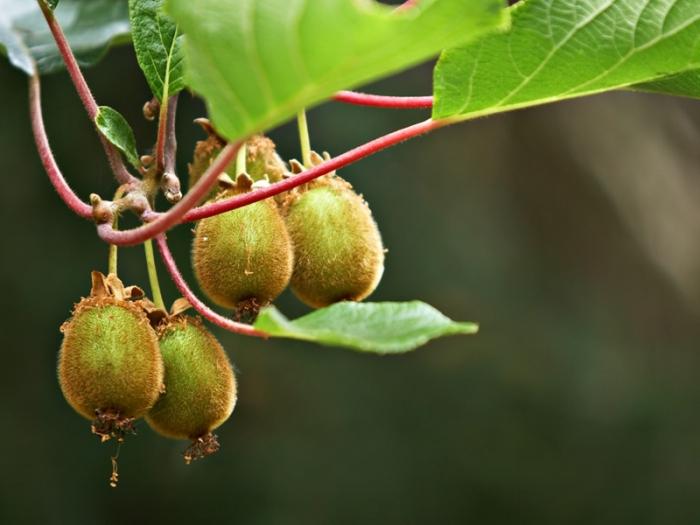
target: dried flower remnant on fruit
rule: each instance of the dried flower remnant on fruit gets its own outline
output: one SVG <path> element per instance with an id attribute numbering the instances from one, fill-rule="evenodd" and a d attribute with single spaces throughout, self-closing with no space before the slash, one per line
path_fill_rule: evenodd
<path id="1" fill-rule="evenodd" d="M 164 362 L 166 391 L 146 416 L 146 421 L 156 432 L 173 439 L 192 439 L 192 444 L 183 454 L 187 463 L 215 452 L 219 449 L 218 439 L 211 433 L 228 419 L 234 408 L 236 400 L 236 383 L 232 366 L 221 344 L 206 328 L 198 318 L 185 315 L 176 302 L 170 315 L 158 327 L 160 347 Z"/>
<path id="2" fill-rule="evenodd" d="M 157 401 L 163 382 L 163 364 L 156 336 L 141 305 L 143 291 L 137 287 L 127 287 L 114 275 L 105 276 L 98 272 L 92 272 L 92 293 L 76 305 L 71 318 L 60 327 L 64 335 L 58 359 L 58 376 L 61 389 L 68 403 L 80 414 L 93 421 L 92 430 L 104 441 L 113 438 L 120 440 L 133 431 L 133 421 L 146 413 Z"/>
<path id="3" fill-rule="evenodd" d="M 294 249 L 295 257 L 294 270 L 291 280 L 292 291 L 307 305 L 318 308 L 343 300 L 361 301 L 372 293 L 380 281 L 384 268 L 384 249 L 379 231 L 366 202 L 354 192 L 351 185 L 332 172 L 300 188 L 289 196 L 286 202 L 286 221 Z M 316 166 L 324 160 L 317 154 L 313 152 L 312 161 Z"/>
<path id="4" fill-rule="evenodd" d="M 192 259 L 195 276 L 205 294 L 216 304 L 236 310 L 243 308 L 249 314 L 251 303 L 262 307 L 272 302 L 287 286 L 292 273 L 293 256 L 289 237 L 286 226 L 274 199 L 268 199 L 200 221 L 196 225 L 192 253 Z M 239 176 L 234 186 L 222 192 L 216 199 L 222 199 L 248 191 L 253 181 L 246 176 Z"/>
<path id="5" fill-rule="evenodd" d="M 220 449 L 220 445 L 218 441 L 218 437 L 215 435 L 210 433 L 203 436 L 196 438 L 183 454 L 183 457 L 186 464 L 190 464 L 191 462 L 205 457 L 215 453 Z"/>

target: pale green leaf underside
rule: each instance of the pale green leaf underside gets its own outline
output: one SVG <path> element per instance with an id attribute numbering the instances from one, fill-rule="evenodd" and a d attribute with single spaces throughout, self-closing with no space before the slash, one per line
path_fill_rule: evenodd
<path id="1" fill-rule="evenodd" d="M 110 45 L 127 40 L 129 36 L 129 28 L 127 6 L 124 0 L 62 0 L 56 8 L 55 13 L 81 66 L 88 66 L 94 64 L 102 57 Z M 40 73 L 48 73 L 61 69 L 63 62 L 46 23 L 35 0 L 0 0 L 0 51 L 8 56 L 12 64 L 31 75 L 36 61 Z"/>
<path id="2" fill-rule="evenodd" d="M 121 114 L 112 108 L 105 106 L 100 106 L 95 121 L 97 127 L 107 140 L 119 149 L 126 156 L 130 163 L 136 167 L 140 165 L 135 138 L 132 128 Z"/>
<path id="3" fill-rule="evenodd" d="M 400 353 L 412 350 L 437 337 L 459 334 L 475 334 L 478 330 L 478 325 L 471 323 L 460 323 L 452 321 L 430 305 L 419 301 L 400 303 L 385 302 L 381 303 L 365 303 L 343 302 L 318 310 L 292 321 L 283 316 L 276 308 L 272 307 L 263 310 L 255 323 L 255 327 L 273 336 L 303 340 L 331 346 L 339 346 L 361 351 L 383 354 Z"/>
<path id="4" fill-rule="evenodd" d="M 700 69 L 695 69 L 680 74 L 667 77 L 654 81 L 633 86 L 635 90 L 696 98 L 700 98 Z"/>
<path id="5" fill-rule="evenodd" d="M 187 36 L 185 47 L 189 85 L 205 97 L 216 129 L 230 140 L 277 125 L 297 113 L 299 109 L 319 102 L 340 89 L 350 88 L 415 64 L 437 54 L 441 49 L 465 42 L 507 23 L 507 13 L 501 0 L 423 0 L 418 7 L 400 13 L 371 0 L 166 0 L 166 7 Z"/>
<path id="6" fill-rule="evenodd" d="M 154 95 L 161 101 L 164 94 L 168 96 L 176 94 L 184 88 L 184 67 L 182 47 L 183 35 L 179 33 L 178 28 L 172 20 L 164 14 L 162 10 L 163 0 L 129 0 L 129 13 L 132 31 L 132 38 L 138 62 Z"/>
<path id="7" fill-rule="evenodd" d="M 610 90 L 648 81 L 700 67 L 700 0 L 526 0 L 512 10 L 512 26 L 508 32 L 488 36 L 473 44 L 444 52 L 434 73 L 435 103 L 432 117 L 463 119 Z"/>

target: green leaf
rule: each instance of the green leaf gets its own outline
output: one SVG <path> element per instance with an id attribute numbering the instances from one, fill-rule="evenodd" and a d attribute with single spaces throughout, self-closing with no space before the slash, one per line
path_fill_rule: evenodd
<path id="1" fill-rule="evenodd" d="M 654 81 L 633 86 L 635 90 L 695 98 L 700 98 L 700 69 L 695 69 L 680 74 L 667 77 Z"/>
<path id="2" fill-rule="evenodd" d="M 59 0 L 44 0 L 49 7 L 53 10 L 58 6 Z"/>
<path id="3" fill-rule="evenodd" d="M 400 303 L 389 302 L 379 303 L 366 303 L 342 302 L 313 312 L 291 322 L 274 307 L 265 308 L 260 314 L 254 327 L 273 336 L 304 340 L 332 346 L 339 346 L 357 350 L 382 354 L 400 353 L 414 349 L 437 337 L 456 334 L 475 334 L 478 330 L 478 325 L 471 323 L 458 323 L 451 320 L 429 305 L 419 301 Z"/>
<path id="4" fill-rule="evenodd" d="M 460 120 L 595 93 L 648 81 L 700 67 L 700 0 L 526 0 L 512 9 L 512 27 L 507 33 L 489 35 L 473 44 L 444 52 L 436 68 L 434 77 L 435 95 L 434 118 L 450 118 Z"/>
<path id="5" fill-rule="evenodd" d="M 129 0 L 129 13 L 132 30 L 132 37 L 138 62 L 154 95 L 160 100 L 181 91 L 184 87 L 184 68 L 182 47 L 183 35 L 179 32 L 176 24 L 164 14 L 162 8 L 163 0 Z"/>
<path id="6" fill-rule="evenodd" d="M 414 8 L 398 12 L 373 0 L 167 0 L 165 6 L 187 35 L 185 46 L 189 84 L 207 100 L 209 111 L 218 131 L 231 140 L 274 126 L 293 116 L 301 109 L 327 98 L 339 89 L 350 88 L 426 60 L 444 48 L 468 41 L 488 31 L 504 27 L 507 21 L 503 0 L 423 0 Z"/>
<path id="7" fill-rule="evenodd" d="M 93 65 L 101 59 L 110 45 L 128 41 L 129 30 L 128 15 L 126 2 L 122 0 L 62 0 L 54 13 L 61 25 L 80 65 L 85 66 Z M 0 51 L 7 55 L 11 63 L 31 76 L 35 70 L 34 62 L 41 73 L 50 73 L 63 68 L 63 62 L 44 18 L 35 0 L 0 0 Z"/>
<path id="8" fill-rule="evenodd" d="M 138 168 L 140 163 L 136 145 L 135 137 L 132 129 L 124 117 L 118 111 L 106 106 L 100 106 L 98 113 L 95 119 L 95 124 L 106 139 L 119 149 L 127 158 L 132 165 Z"/>

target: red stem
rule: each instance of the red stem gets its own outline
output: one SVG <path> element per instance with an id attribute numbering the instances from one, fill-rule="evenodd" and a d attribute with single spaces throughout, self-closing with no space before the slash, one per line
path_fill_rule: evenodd
<path id="1" fill-rule="evenodd" d="M 213 311 L 196 296 L 188 286 L 181 274 L 167 244 L 166 238 L 164 234 L 160 234 L 155 239 L 160 254 L 166 268 L 179 291 L 201 315 L 214 324 L 232 332 L 244 335 L 261 337 L 266 338 L 268 334 L 258 331 L 249 325 L 233 321 Z"/>
<path id="2" fill-rule="evenodd" d="M 404 141 L 447 125 L 450 122 L 443 120 L 434 120 L 430 119 L 386 135 L 362 145 L 307 170 L 300 174 L 270 185 L 270 186 L 195 208 L 184 215 L 183 221 L 194 221 L 204 218 L 213 216 L 263 200 L 294 188 L 321 176 Z"/>
<path id="3" fill-rule="evenodd" d="M 41 103 L 41 92 L 39 76 L 35 74 L 29 79 L 30 90 L 29 94 L 30 104 L 30 117 L 34 137 L 41 161 L 50 181 L 61 198 L 72 211 L 81 217 L 88 219 L 92 219 L 92 207 L 81 200 L 70 187 L 61 173 L 52 153 L 44 127 Z"/>
<path id="4" fill-rule="evenodd" d="M 144 218 L 151 219 L 151 222 L 130 230 L 122 231 L 115 231 L 109 223 L 98 224 L 98 234 L 102 239 L 110 244 L 121 246 L 127 246 L 139 244 L 164 232 L 182 220 L 185 214 L 195 206 L 209 191 L 216 182 L 218 177 L 235 157 L 243 141 L 226 145 L 215 160 L 206 171 L 201 178 L 180 201 L 167 212 L 161 214 L 151 213 Z"/>
<path id="5" fill-rule="evenodd" d="M 44 0 L 37 0 L 65 64 L 67 71 L 84 106 L 93 125 L 98 112 L 98 106 L 83 75 L 62 29 L 53 12 L 46 4 Z M 129 173 L 118 150 L 98 131 L 99 136 L 115 177 L 120 184 L 128 184 L 137 180 Z"/>
<path id="6" fill-rule="evenodd" d="M 433 106 L 433 96 L 387 96 L 361 93 L 350 91 L 340 91 L 335 94 L 333 98 L 336 101 L 357 105 L 398 109 L 427 109 Z"/>

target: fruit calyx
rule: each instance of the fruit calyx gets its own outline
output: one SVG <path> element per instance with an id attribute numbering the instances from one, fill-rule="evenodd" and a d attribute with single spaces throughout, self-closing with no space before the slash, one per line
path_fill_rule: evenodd
<path id="1" fill-rule="evenodd" d="M 90 298 L 113 298 L 119 301 L 127 301 L 131 300 L 135 301 L 143 299 L 145 295 L 144 291 L 139 287 L 134 285 L 125 287 L 122 281 L 113 273 L 105 275 L 98 271 L 93 271 L 91 274 L 92 287 L 91 288 Z"/>
<path id="2" fill-rule="evenodd" d="M 218 437 L 210 432 L 195 439 L 188 448 L 184 451 L 183 456 L 186 464 L 189 464 L 193 461 L 204 458 L 217 452 L 220 448 Z"/>
<path id="3" fill-rule="evenodd" d="M 338 173 L 334 170 L 297 187 L 287 193 L 283 202 L 283 208 L 287 208 L 297 200 L 301 195 L 310 190 L 315 188 L 331 186 L 340 189 L 353 189 L 351 184 L 341 177 L 336 174 Z M 315 167 L 323 163 L 328 161 L 332 158 L 329 153 L 324 151 L 322 155 L 312 150 L 310 154 L 311 167 Z M 292 159 L 290 162 L 291 171 L 294 176 L 302 173 L 308 168 L 296 159 Z"/>
<path id="4" fill-rule="evenodd" d="M 129 434 L 136 435 L 134 424 L 135 419 L 131 417 L 122 417 L 119 411 L 111 409 L 97 409 L 95 412 L 95 418 L 91 424 L 91 431 L 100 438 L 101 442 L 105 442 L 114 437 L 120 443 L 124 441 L 125 436 Z"/>

